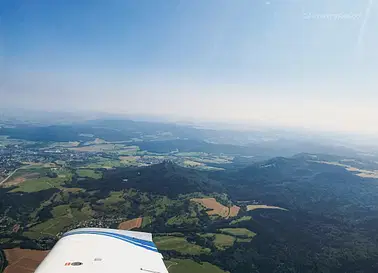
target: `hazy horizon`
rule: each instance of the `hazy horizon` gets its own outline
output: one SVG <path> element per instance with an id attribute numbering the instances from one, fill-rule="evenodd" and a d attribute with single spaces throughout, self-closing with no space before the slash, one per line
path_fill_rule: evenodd
<path id="1" fill-rule="evenodd" d="M 274 126 L 310 129 L 316 131 L 336 131 L 378 135 L 378 79 L 375 74 L 378 69 L 378 33 L 374 28 L 378 23 L 378 3 L 373 0 L 360 1 L 344 0 L 327 1 L 293 0 L 251 1 L 106 1 L 6 1 L 0 4 L 0 107 L 73 112 L 90 111 L 118 114 L 162 116 L 193 120 L 258 123 Z"/>

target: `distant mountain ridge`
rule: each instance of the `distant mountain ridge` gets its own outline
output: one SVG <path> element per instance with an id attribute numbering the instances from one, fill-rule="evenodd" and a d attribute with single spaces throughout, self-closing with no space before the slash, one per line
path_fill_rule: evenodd
<path id="1" fill-rule="evenodd" d="M 269 139 L 269 133 L 263 133 L 258 131 L 242 132 L 225 130 L 219 131 L 208 129 L 201 129 L 189 126 L 184 126 L 172 123 L 163 123 L 117 119 L 93 120 L 65 125 L 51 125 L 47 126 L 24 124 L 15 124 L 11 127 L 7 126 L 0 127 L 0 135 L 6 135 L 12 138 L 34 141 L 53 141 L 57 142 L 74 141 L 86 141 L 99 138 L 109 141 L 127 141 L 149 151 L 167 153 L 177 150 L 184 152 L 189 151 L 236 155 L 257 156 L 258 160 L 270 158 L 276 156 L 292 156 L 302 152 L 335 154 L 345 156 L 356 156 L 357 151 L 342 146 L 338 146 L 328 142 L 318 142 L 295 138 L 291 139 L 277 136 L 275 132 Z"/>

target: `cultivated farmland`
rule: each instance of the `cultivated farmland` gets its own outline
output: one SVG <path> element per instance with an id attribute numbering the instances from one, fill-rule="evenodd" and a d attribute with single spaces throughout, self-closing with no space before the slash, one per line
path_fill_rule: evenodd
<path id="1" fill-rule="evenodd" d="M 210 215 L 218 215 L 224 218 L 234 217 L 237 216 L 240 209 L 241 208 L 237 206 L 227 207 L 217 202 L 215 198 L 194 198 L 190 200 L 192 201 L 200 204 L 208 209 L 207 214 Z"/>
<path id="2" fill-rule="evenodd" d="M 125 221 L 119 224 L 118 229 L 125 230 L 131 230 L 135 228 L 140 228 L 142 224 L 143 218 L 141 217 L 130 220 L 126 221 Z"/>
<path id="3" fill-rule="evenodd" d="M 170 273 L 194 273 L 192 272 L 201 273 L 227 273 L 218 267 L 209 263 L 206 262 L 202 263 L 198 263 L 192 260 L 188 259 L 173 259 L 165 261 L 166 266 L 169 272 Z"/>
<path id="4" fill-rule="evenodd" d="M 210 253 L 210 249 L 201 247 L 201 246 L 191 243 L 188 242 L 185 237 L 165 236 L 156 236 L 153 240 L 159 250 L 174 250 L 181 253 L 182 254 L 195 255 L 206 254 Z"/>
<path id="5" fill-rule="evenodd" d="M 48 251 L 31 250 L 16 248 L 12 249 L 8 249 L 4 250 L 6 257 L 9 264 L 3 273 L 33 273 L 37 267 L 46 256 L 48 253 Z"/>

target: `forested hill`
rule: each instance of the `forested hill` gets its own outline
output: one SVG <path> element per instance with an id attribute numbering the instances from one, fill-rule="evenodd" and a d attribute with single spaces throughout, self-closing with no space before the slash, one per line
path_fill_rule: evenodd
<path id="1" fill-rule="evenodd" d="M 201 192 L 205 194 L 215 192 L 223 192 L 224 188 L 220 183 L 215 180 L 209 178 L 209 172 L 182 167 L 169 161 L 145 167 L 135 168 L 119 168 L 105 172 L 103 178 L 100 180 L 87 180 L 74 182 L 69 186 L 76 186 L 83 187 L 89 190 L 101 190 L 101 192 L 108 192 L 112 190 L 121 190 L 127 188 L 135 188 L 142 191 L 172 197 L 176 197 L 181 194 L 186 194 L 196 192 Z"/>
<path id="2" fill-rule="evenodd" d="M 365 213 L 364 214 L 358 213 L 364 209 L 372 215 L 376 212 L 378 217 L 378 185 L 376 179 L 360 177 L 340 166 L 325 164 L 310 160 L 303 156 L 298 156 L 290 158 L 275 158 L 261 163 L 257 163 L 243 169 L 225 174 L 218 173 L 212 174 L 214 179 L 221 180 L 223 184 L 227 189 L 232 198 L 238 200 L 247 200 L 251 199 L 261 200 L 265 202 L 279 204 L 291 209 L 303 210 L 324 215 L 334 216 L 340 219 L 361 221 L 367 217 Z"/>
<path id="3" fill-rule="evenodd" d="M 376 272 L 378 268 L 378 235 L 377 231 L 378 215 L 378 179 L 360 177 L 342 167 L 315 162 L 303 156 L 299 156 L 292 158 L 275 158 L 268 161 L 250 166 L 241 170 L 228 173 L 212 173 L 214 179 L 221 180 L 233 200 L 251 201 L 252 200 L 289 209 L 287 214 L 257 213 L 254 217 L 255 221 L 264 226 L 269 226 L 264 243 L 260 236 L 260 241 L 256 240 L 252 249 L 243 249 L 252 256 L 257 255 L 260 259 L 278 257 L 285 266 L 279 270 L 271 268 L 272 272 Z M 294 271 L 287 271 L 287 264 L 297 264 Z M 256 254 L 253 249 L 258 249 Z"/>

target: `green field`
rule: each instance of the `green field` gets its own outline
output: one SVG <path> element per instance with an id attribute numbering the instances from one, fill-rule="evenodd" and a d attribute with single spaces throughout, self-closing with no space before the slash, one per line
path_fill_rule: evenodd
<path id="1" fill-rule="evenodd" d="M 249 211 L 259 209 L 275 209 L 287 211 L 288 210 L 280 207 L 275 206 L 261 205 L 247 205 L 247 211 Z"/>
<path id="2" fill-rule="evenodd" d="M 175 156 L 186 157 L 198 157 L 205 156 L 209 155 L 207 153 L 199 152 L 178 152 L 180 153 L 175 153 Z"/>
<path id="3" fill-rule="evenodd" d="M 24 182 L 18 185 L 19 186 L 11 191 L 12 192 L 35 192 L 48 189 L 51 188 L 60 188 L 62 184 L 63 184 L 68 181 L 70 181 L 72 177 L 70 173 L 66 175 L 59 175 L 59 176 L 55 178 L 43 177 L 35 179 L 27 180 Z"/>
<path id="4" fill-rule="evenodd" d="M 55 142 L 48 145 L 48 147 L 49 149 L 58 147 L 63 148 L 69 148 L 76 147 L 81 143 L 78 141 L 70 141 L 68 142 Z"/>
<path id="5" fill-rule="evenodd" d="M 213 157 L 201 158 L 197 158 L 196 161 L 203 163 L 223 164 L 227 164 L 232 163 L 233 157 L 222 156 L 211 156 Z"/>
<path id="6" fill-rule="evenodd" d="M 224 171 L 225 169 L 223 168 L 215 167 L 204 165 L 202 166 L 201 166 L 198 168 L 202 170 L 213 171 Z"/>
<path id="7" fill-rule="evenodd" d="M 123 147 L 123 149 L 118 151 L 118 155 L 136 155 L 139 150 L 139 147 L 137 146 L 125 146 L 127 147 Z"/>
<path id="8" fill-rule="evenodd" d="M 215 233 L 207 233 L 203 234 L 197 234 L 200 236 L 204 238 L 213 239 L 214 239 L 215 235 Z"/>
<path id="9" fill-rule="evenodd" d="M 245 228 L 223 228 L 225 229 L 220 229 L 221 232 L 227 234 L 239 237 L 250 238 L 254 237 L 257 234 Z"/>
<path id="10" fill-rule="evenodd" d="M 252 238 L 238 238 L 237 237 L 236 242 L 244 243 L 247 243 L 252 241 Z"/>
<path id="11" fill-rule="evenodd" d="M 224 249 L 233 245 L 236 240 L 236 238 L 230 235 L 224 234 L 208 233 L 204 233 L 206 234 L 197 234 L 200 236 L 207 239 L 212 240 L 213 243 L 215 247 L 216 247 L 219 249 Z"/>
<path id="12" fill-rule="evenodd" d="M 61 205 L 54 207 L 52 210 L 52 214 L 54 217 L 55 218 L 61 217 L 63 216 L 67 216 L 70 212 L 70 206 L 68 205 Z"/>
<path id="13" fill-rule="evenodd" d="M 78 176 L 82 177 L 86 177 L 96 179 L 100 179 L 102 178 L 102 174 L 101 172 L 90 169 L 78 169 L 76 172 Z"/>
<path id="14" fill-rule="evenodd" d="M 10 181 L 13 179 L 24 176 L 27 176 L 31 174 L 36 174 L 43 175 L 47 173 L 50 169 L 51 168 L 46 168 L 42 166 L 24 166 L 20 168 L 7 180 Z"/>
<path id="15" fill-rule="evenodd" d="M 216 247 L 221 249 L 229 247 L 233 245 L 235 241 L 235 238 L 232 236 L 224 234 L 215 234 L 215 238 L 214 238 L 213 242 Z"/>
<path id="16" fill-rule="evenodd" d="M 24 236 L 29 237 L 33 239 L 37 239 L 44 236 L 56 236 L 60 231 L 66 227 L 71 225 L 72 223 L 72 218 L 70 218 L 66 216 L 58 218 L 53 218 L 46 221 L 31 228 L 27 231 L 23 233 Z"/>
<path id="17" fill-rule="evenodd" d="M 38 180 L 38 179 L 46 177 L 46 174 L 49 173 L 54 172 L 58 174 L 59 170 L 54 166 L 57 166 L 53 163 L 42 164 L 36 163 L 25 162 L 22 164 L 28 164 L 21 167 L 14 171 L 10 177 L 6 180 L 6 183 L 11 183 L 9 184 L 15 185 L 23 183 L 30 180 Z"/>
<path id="18" fill-rule="evenodd" d="M 222 168 L 215 167 L 209 166 L 206 165 L 206 164 L 199 162 L 195 161 L 198 159 L 196 158 L 187 158 L 180 164 L 183 166 L 189 168 L 197 168 L 203 170 L 213 170 L 211 171 L 220 170 L 225 170 Z"/>
<path id="19" fill-rule="evenodd" d="M 60 205 L 53 208 L 51 212 L 54 217 L 42 223 L 36 225 L 32 227 L 27 231 L 23 233 L 24 236 L 29 237 L 35 239 L 45 236 L 55 236 L 65 228 L 71 225 L 75 222 L 77 222 L 90 219 L 93 213 L 89 206 L 90 205 L 85 205 L 81 210 L 74 208 L 72 208 L 68 205 Z"/>
<path id="20" fill-rule="evenodd" d="M 199 246 L 188 242 L 184 237 L 164 236 L 157 236 L 153 238 L 156 245 L 159 250 L 174 250 L 183 254 L 193 255 L 208 254 L 210 253 L 210 249 Z"/>
<path id="21" fill-rule="evenodd" d="M 110 192 L 109 196 L 105 199 L 100 200 L 97 202 L 104 204 L 106 206 L 111 206 L 124 201 L 125 200 L 123 196 L 124 193 L 121 191 L 112 191 L 114 192 Z"/>
<path id="22" fill-rule="evenodd" d="M 250 216 L 243 216 L 243 217 L 236 219 L 230 222 L 230 225 L 233 225 L 244 221 L 248 221 L 252 219 L 252 217 Z"/>
<path id="23" fill-rule="evenodd" d="M 185 160 L 183 163 L 184 166 L 188 167 L 192 167 L 205 166 L 203 165 L 205 164 L 201 163 L 191 160 Z"/>
<path id="24" fill-rule="evenodd" d="M 188 259 L 173 259 L 165 261 L 166 266 L 169 272 L 170 273 L 227 273 L 218 267 L 209 263 L 205 262 L 201 264 Z"/>
<path id="25" fill-rule="evenodd" d="M 100 169 L 98 168 L 110 169 L 116 167 L 120 167 L 121 165 L 121 164 L 120 160 L 116 159 L 111 159 L 99 157 L 97 159 L 92 162 L 84 166 L 83 167 L 83 168 L 92 169 Z"/>
<path id="26" fill-rule="evenodd" d="M 143 228 L 151 224 L 153 220 L 153 217 L 149 216 L 144 216 L 142 221 L 142 225 L 141 227 Z"/>
<path id="27" fill-rule="evenodd" d="M 30 141 L 23 140 L 10 138 L 8 137 L 10 136 L 2 135 L 0 137 L 0 146 L 5 146 L 10 144 L 14 145 L 15 144 L 26 144 L 28 143 L 32 144 L 34 142 Z"/>
<path id="28" fill-rule="evenodd" d="M 140 159 L 140 156 L 120 156 L 119 159 L 120 159 L 120 163 L 125 166 L 137 166 L 144 165 L 136 161 Z"/>
<path id="29" fill-rule="evenodd" d="M 72 217 L 69 205 L 61 205 L 53 208 L 51 212 L 54 217 L 44 222 L 34 226 L 28 231 L 24 232 L 25 236 L 35 239 L 48 235 L 50 236 L 54 236 L 58 233 L 64 228 L 72 223 Z"/>
<path id="30" fill-rule="evenodd" d="M 168 225 L 181 225 L 185 224 L 186 225 L 195 225 L 199 223 L 199 219 L 196 217 L 188 217 L 185 215 L 181 215 L 183 216 L 175 216 L 171 218 L 168 219 L 167 224 Z"/>
<path id="31" fill-rule="evenodd" d="M 82 220 L 87 220 L 92 218 L 94 214 L 94 211 L 91 209 L 90 204 L 86 203 L 81 209 L 82 210 L 74 209 L 70 209 L 72 210 L 72 214 L 75 220 L 81 221 Z"/>

